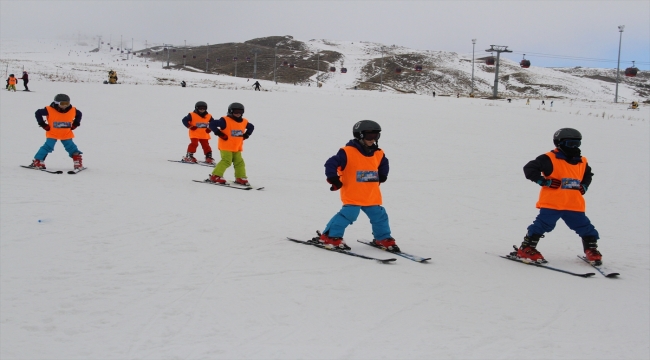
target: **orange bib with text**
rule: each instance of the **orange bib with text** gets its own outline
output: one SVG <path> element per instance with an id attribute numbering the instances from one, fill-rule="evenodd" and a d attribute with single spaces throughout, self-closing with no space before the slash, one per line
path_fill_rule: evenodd
<path id="1" fill-rule="evenodd" d="M 573 165 L 563 160 L 557 158 L 553 152 L 545 153 L 551 160 L 553 167 L 553 172 L 546 178 L 561 180 L 561 188 L 553 189 L 545 186 L 541 187 L 539 199 L 535 207 L 540 208 L 585 212 L 585 203 L 583 195 L 579 191 L 580 186 L 586 167 L 587 159 L 582 156 L 582 162 Z"/>
<path id="2" fill-rule="evenodd" d="M 345 151 L 347 158 L 347 164 L 344 170 L 339 169 L 339 173 L 340 179 L 343 185 L 340 190 L 341 201 L 346 205 L 369 206 L 382 205 L 382 198 L 379 183 L 378 169 L 384 154 L 381 149 L 374 152 L 373 156 L 369 157 L 363 156 L 356 147 L 348 146 L 341 148 Z"/>
<path id="3" fill-rule="evenodd" d="M 46 138 L 51 138 L 59 140 L 66 140 L 74 138 L 74 134 L 71 128 L 76 115 L 76 108 L 72 107 L 68 112 L 64 113 L 59 112 L 51 106 L 46 107 L 48 113 L 47 118 L 48 125 L 50 126 L 50 130 L 46 132 Z"/>

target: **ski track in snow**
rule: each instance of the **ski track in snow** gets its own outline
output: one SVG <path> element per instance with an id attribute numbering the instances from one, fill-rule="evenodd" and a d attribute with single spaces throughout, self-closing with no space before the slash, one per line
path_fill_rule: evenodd
<path id="1" fill-rule="evenodd" d="M 245 79 L 183 72 L 182 77 L 194 87 L 156 86 L 158 77 L 172 78 L 172 72 L 113 61 L 115 56 L 65 44 L 42 41 L 19 48 L 3 44 L 0 62 L 16 74 L 24 63 L 33 76 L 29 85 L 35 93 L 0 92 L 0 308 L 1 358 L 103 359 L 108 358 L 260 359 L 277 358 L 331 359 L 540 358 L 638 359 L 650 357 L 650 244 L 650 177 L 650 113 L 647 106 L 635 112 L 608 101 L 555 100 L 554 107 L 462 98 L 446 98 L 347 90 L 357 66 L 347 58 L 348 79 L 337 74 L 320 89 L 259 81 L 268 92 L 253 92 Z M 607 265 L 622 274 L 620 279 L 578 278 L 507 261 L 485 253 L 505 254 L 519 244 L 534 216 L 539 187 L 523 177 L 522 166 L 552 148 L 552 134 L 560 127 L 577 127 L 584 136 L 582 150 L 596 174 L 587 194 L 587 214 L 601 234 L 600 247 Z M 287 236 L 308 240 L 340 209 L 339 193 L 329 192 L 322 164 L 350 139 L 352 125 L 360 119 L 376 119 L 384 128 L 380 142 L 392 169 L 382 191 L 394 236 L 405 251 L 433 259 L 425 265 L 399 258 L 394 264 L 384 265 L 285 241 Z M 207 102 L 212 116 L 223 116 L 229 102 L 242 102 L 256 131 L 245 143 L 244 156 L 250 181 L 266 191 L 235 191 L 192 183 L 208 175 L 210 168 L 184 166 L 166 161 L 184 155 L 189 141 L 181 120 L 200 99 Z M 34 111 L 49 104 L 56 93 L 67 93 L 84 115 L 75 137 L 88 169 L 75 177 L 24 170 L 44 140 L 43 130 L 36 126 Z M 540 242 L 539 249 L 552 265 L 581 273 L 593 270 L 576 257 L 582 250 L 580 239 L 561 222 Z M 355 242 L 372 234 L 363 213 L 344 235 L 355 252 L 381 258 L 388 253 Z M 59 143 L 45 161 L 49 169 L 72 169 L 72 161 Z M 112 86 L 100 84 L 113 65 L 126 84 Z M 83 79 L 74 71 L 92 59 L 96 70 Z M 57 68 L 61 73 L 57 81 L 46 80 Z M 342 53 L 358 51 L 350 46 Z"/>

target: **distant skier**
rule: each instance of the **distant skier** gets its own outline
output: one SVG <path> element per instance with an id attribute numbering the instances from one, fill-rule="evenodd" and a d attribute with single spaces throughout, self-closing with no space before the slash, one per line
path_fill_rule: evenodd
<path id="1" fill-rule="evenodd" d="M 526 105 L 530 105 L 530 100 L 528 97 L 526 104 Z"/>
<path id="2" fill-rule="evenodd" d="M 244 140 L 248 139 L 252 134 L 254 127 L 246 118 L 243 118 L 244 108 L 243 104 L 234 102 L 228 106 L 228 114 L 216 120 L 212 119 L 209 123 L 209 128 L 219 137 L 218 146 L 220 151 L 221 159 L 217 164 L 214 169 L 208 180 L 214 183 L 224 184 L 227 182 L 223 177 L 227 168 L 234 164 L 235 178 L 235 183 L 241 185 L 250 186 L 247 178 L 245 164 L 244 160 L 242 156 Z"/>
<path id="3" fill-rule="evenodd" d="M 46 131 L 46 142 L 37 152 L 31 165 L 29 166 L 39 169 L 46 169 L 44 161 L 48 154 L 53 152 L 57 140 L 60 140 L 68 154 L 73 159 L 74 169 L 82 169 L 82 153 L 77 147 L 73 141 L 74 135 L 73 130 L 80 126 L 80 122 L 82 118 L 82 112 L 71 105 L 69 96 L 65 94 L 58 94 L 50 105 L 36 111 L 35 115 L 38 125 Z"/>
<path id="4" fill-rule="evenodd" d="M 186 82 L 185 81 L 181 81 L 181 87 L 184 87 L 182 88 L 186 87 Z"/>
<path id="5" fill-rule="evenodd" d="M 543 100 L 542 99 L 541 105 L 545 105 L 545 101 Z"/>
<path id="6" fill-rule="evenodd" d="M 433 96 L 435 99 L 436 95 L 436 93 L 434 90 L 433 92 Z"/>
<path id="7" fill-rule="evenodd" d="M 550 107 L 553 107 L 553 99 L 550 103 Z"/>
<path id="8" fill-rule="evenodd" d="M 571 128 L 562 128 L 555 132 L 553 139 L 556 149 L 541 155 L 524 166 L 525 177 L 541 186 L 539 198 L 536 206 L 540 211 L 534 222 L 530 225 L 522 243 L 515 256 L 537 262 L 545 262 L 544 257 L 536 248 L 540 238 L 544 237 L 544 233 L 552 231 L 560 218 L 582 238 L 584 252 L 587 260 L 597 265 L 602 263 L 602 255 L 597 249 L 598 232 L 585 215 L 585 201 L 583 197 L 591 183 L 593 174 L 586 158 L 581 156 L 580 148 L 582 137 L 579 131 Z"/>
<path id="9" fill-rule="evenodd" d="M 108 74 L 109 74 L 108 84 L 116 84 L 118 80 L 117 74 L 114 70 L 110 70 Z"/>
<path id="10" fill-rule="evenodd" d="M 189 129 L 190 144 L 188 146 L 186 156 L 180 161 L 192 163 L 196 163 L 197 160 L 194 156 L 200 142 L 205 156 L 205 163 L 210 164 L 215 164 L 215 162 L 209 142 L 211 138 L 210 133 L 209 122 L 215 119 L 207 112 L 207 103 L 203 101 L 199 101 L 195 105 L 194 111 L 183 118 L 182 122 L 185 127 Z"/>
<path id="11" fill-rule="evenodd" d="M 257 80 L 253 85 L 254 87 L 254 91 L 261 91 L 260 88 L 261 85 L 260 84 Z"/>
<path id="12" fill-rule="evenodd" d="M 383 152 L 378 146 L 381 128 L 377 122 L 370 120 L 361 120 L 354 125 L 352 131 L 354 139 L 350 140 L 336 155 L 328 159 L 325 164 L 325 174 L 331 191 L 336 191 L 340 189 L 340 195 L 343 207 L 328 223 L 320 236 L 313 239 L 327 246 L 347 250 L 351 249 L 344 241 L 343 236 L 346 228 L 356 220 L 361 210 L 369 217 L 374 238 L 373 243 L 382 248 L 392 251 L 400 251 L 391 234 L 388 216 L 382 205 L 382 197 L 380 189 L 380 184 L 386 181 L 389 171 L 389 163 Z"/>
<path id="13" fill-rule="evenodd" d="M 23 80 L 24 91 L 30 91 L 27 85 L 29 81 L 27 72 L 25 71 L 23 71 L 22 77 L 19 79 Z"/>
<path id="14" fill-rule="evenodd" d="M 17 78 L 13 75 L 15 74 L 10 74 L 8 79 L 7 80 L 7 85 L 8 83 L 7 89 L 8 91 L 12 91 L 12 89 L 15 93 L 16 91 Z"/>

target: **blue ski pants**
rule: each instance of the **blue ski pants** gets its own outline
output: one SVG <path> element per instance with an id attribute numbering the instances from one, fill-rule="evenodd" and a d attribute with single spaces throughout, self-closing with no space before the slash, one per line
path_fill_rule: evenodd
<path id="1" fill-rule="evenodd" d="M 346 228 L 356 220 L 362 210 L 368 217 L 370 221 L 374 238 L 380 240 L 392 237 L 389 225 L 388 216 L 384 208 L 378 205 L 372 206 L 366 206 L 344 205 L 340 211 L 329 221 L 324 230 L 323 233 L 327 233 L 330 237 L 343 237 Z"/>
<path id="2" fill-rule="evenodd" d="M 560 218 L 565 222 L 568 227 L 576 232 L 580 237 L 591 236 L 595 236 L 596 239 L 599 239 L 599 235 L 597 231 L 585 214 L 584 212 L 562 210 L 558 210 L 542 208 L 535 220 L 528 228 L 528 235 L 538 234 L 543 235 L 544 233 L 552 231 L 555 227 L 557 222 Z"/>
<path id="3" fill-rule="evenodd" d="M 46 158 L 49 153 L 53 152 L 57 139 L 47 138 L 44 144 L 38 151 L 34 157 L 34 159 L 41 160 L 42 162 Z M 68 153 L 71 158 L 75 153 L 83 154 L 79 150 L 71 138 L 66 140 L 61 140 L 61 142 Z"/>

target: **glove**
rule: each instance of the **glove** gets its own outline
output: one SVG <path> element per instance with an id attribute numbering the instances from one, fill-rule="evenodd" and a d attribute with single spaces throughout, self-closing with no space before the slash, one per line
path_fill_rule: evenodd
<path id="1" fill-rule="evenodd" d="M 576 190 L 579 190 L 582 195 L 583 195 L 587 192 L 588 188 L 586 185 L 581 184 L 579 188 L 576 188 Z"/>
<path id="2" fill-rule="evenodd" d="M 195 130 L 198 128 L 196 126 L 192 126 L 188 128 L 191 130 Z"/>
<path id="3" fill-rule="evenodd" d="M 210 128 L 206 128 L 205 130 L 207 134 L 208 132 L 208 135 L 211 131 L 211 129 Z"/>
<path id="4" fill-rule="evenodd" d="M 561 185 L 561 181 L 557 179 L 540 179 L 535 182 L 537 183 L 541 186 L 545 186 L 550 188 L 555 189 L 559 188 Z"/>
<path id="5" fill-rule="evenodd" d="M 248 139 L 250 136 L 248 133 L 244 133 L 243 136 L 244 140 Z"/>
<path id="6" fill-rule="evenodd" d="M 47 124 L 43 125 L 42 127 L 45 131 L 49 131 L 50 130 L 50 126 Z"/>
<path id="7" fill-rule="evenodd" d="M 343 184 L 340 180 L 339 176 L 335 176 L 337 177 L 333 177 L 327 178 L 327 182 L 331 184 L 332 185 L 330 188 L 331 191 L 336 191 L 340 189 L 343 185 Z"/>
<path id="8" fill-rule="evenodd" d="M 380 183 L 384 183 L 387 179 L 387 176 L 385 175 L 379 175 L 379 181 Z"/>
<path id="9" fill-rule="evenodd" d="M 220 131 L 219 132 L 215 132 L 216 135 L 223 140 L 228 140 L 228 136 L 224 133 Z"/>
<path id="10" fill-rule="evenodd" d="M 79 125 L 74 125 L 74 123 L 71 127 L 71 130 L 75 130 L 78 126 Z"/>

